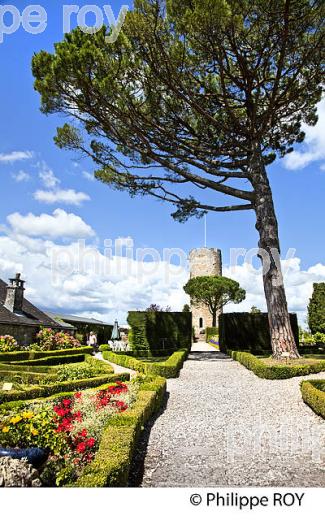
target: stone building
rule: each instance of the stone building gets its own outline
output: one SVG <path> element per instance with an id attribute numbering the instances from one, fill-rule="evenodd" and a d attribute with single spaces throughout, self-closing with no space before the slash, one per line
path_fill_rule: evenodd
<path id="1" fill-rule="evenodd" d="M 222 261 L 221 250 L 213 248 L 208 248 L 204 247 L 191 250 L 189 254 L 190 272 L 190 278 L 201 276 L 222 276 Z M 200 339 L 204 339 L 204 332 L 207 327 L 212 327 L 212 316 L 207 306 L 203 304 L 196 305 L 191 302 L 192 321 L 195 332 L 195 336 Z"/>
<path id="2" fill-rule="evenodd" d="M 12 335 L 20 345 L 28 345 L 36 341 L 36 335 L 42 326 L 51 328 L 58 331 L 62 330 L 67 331 L 71 331 L 71 326 L 66 326 L 55 321 L 24 298 L 24 281 L 20 278 L 20 274 L 16 274 L 15 278 L 11 278 L 8 284 L 0 279 L 0 335 Z"/>

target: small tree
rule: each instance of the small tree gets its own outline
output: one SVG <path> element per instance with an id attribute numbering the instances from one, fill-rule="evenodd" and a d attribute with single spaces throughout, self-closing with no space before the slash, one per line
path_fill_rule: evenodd
<path id="1" fill-rule="evenodd" d="M 325 283 L 324 282 L 320 283 L 313 283 L 313 293 L 308 306 L 308 324 L 312 334 L 314 334 L 318 332 L 325 333 Z"/>
<path id="2" fill-rule="evenodd" d="M 212 326 L 216 328 L 216 320 L 217 312 L 222 309 L 222 307 L 231 302 L 235 303 L 239 303 L 245 299 L 246 293 L 236 281 L 222 276 L 198 276 L 190 279 L 184 287 L 185 292 L 190 296 L 191 300 L 194 304 L 203 304 L 207 305 L 212 316 Z"/>
<path id="3" fill-rule="evenodd" d="M 190 312 L 191 310 L 190 311 L 190 306 L 188 304 L 184 304 L 182 311 L 183 312 Z"/>
<path id="4" fill-rule="evenodd" d="M 260 314 L 261 312 L 261 310 L 255 306 L 252 306 L 251 309 L 251 314 Z"/>

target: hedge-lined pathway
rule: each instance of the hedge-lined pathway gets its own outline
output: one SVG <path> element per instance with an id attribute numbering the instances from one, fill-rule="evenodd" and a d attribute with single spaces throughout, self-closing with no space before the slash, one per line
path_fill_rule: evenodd
<path id="1" fill-rule="evenodd" d="M 131 379 L 136 376 L 136 371 L 133 370 L 111 362 L 104 359 L 101 352 L 97 352 L 94 357 L 102 361 L 111 365 L 114 370 L 114 374 L 129 373 Z"/>
<path id="2" fill-rule="evenodd" d="M 142 486 L 146 487 L 253 486 L 325 486 L 325 469 L 320 460 L 322 449 L 324 454 L 325 422 L 303 403 L 298 385 L 302 379 L 325 378 L 325 373 L 279 381 L 260 379 L 237 362 L 217 352 L 206 344 L 195 345 L 178 379 L 168 380 L 169 397 L 166 408 L 156 420 L 150 431 L 145 459 Z"/>

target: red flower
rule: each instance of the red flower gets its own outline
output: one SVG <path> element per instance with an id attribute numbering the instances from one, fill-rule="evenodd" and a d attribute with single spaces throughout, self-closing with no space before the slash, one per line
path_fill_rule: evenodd
<path id="1" fill-rule="evenodd" d="M 64 418 L 61 423 L 61 426 L 67 431 L 69 431 L 71 428 L 71 419 L 65 418 Z"/>
<path id="2" fill-rule="evenodd" d="M 84 453 L 87 447 L 87 446 L 85 442 L 82 442 L 78 444 L 76 449 L 77 449 L 78 454 L 79 453 Z"/>
<path id="3" fill-rule="evenodd" d="M 81 422 L 82 420 L 82 416 L 81 411 L 77 411 L 73 416 L 73 419 L 78 422 Z"/>
<path id="4" fill-rule="evenodd" d="M 80 392 L 76 392 L 74 395 L 75 399 L 80 399 L 82 397 L 82 393 Z"/>
<path id="5" fill-rule="evenodd" d="M 116 401 L 116 403 L 115 403 L 117 407 L 120 411 L 124 411 L 129 407 L 122 401 Z"/>
<path id="6" fill-rule="evenodd" d="M 87 437 L 88 432 L 86 431 L 88 430 L 84 429 L 81 431 L 81 436 L 83 437 Z"/>
<path id="7" fill-rule="evenodd" d="M 88 447 L 92 447 L 94 446 L 96 441 L 95 439 L 91 437 L 91 439 L 90 437 L 87 441 L 87 445 Z"/>
<path id="8" fill-rule="evenodd" d="M 71 400 L 69 399 L 63 399 L 63 400 L 62 402 L 65 407 L 67 407 L 71 405 Z"/>
<path id="9" fill-rule="evenodd" d="M 70 410 L 62 408 L 56 407 L 55 413 L 56 412 L 58 416 L 63 417 L 69 413 L 70 411 Z"/>

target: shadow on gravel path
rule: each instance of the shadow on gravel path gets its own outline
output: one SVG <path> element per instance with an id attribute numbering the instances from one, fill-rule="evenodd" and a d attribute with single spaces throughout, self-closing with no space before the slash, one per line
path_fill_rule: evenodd
<path id="1" fill-rule="evenodd" d="M 157 413 L 149 420 L 145 426 L 143 431 L 137 444 L 133 458 L 130 469 L 128 487 L 140 487 L 143 479 L 144 471 L 144 465 L 145 459 L 147 452 L 148 443 L 152 427 L 159 416 L 163 414 L 166 410 L 169 397 L 169 392 L 166 392 L 165 398 L 162 406 L 158 413 Z"/>

